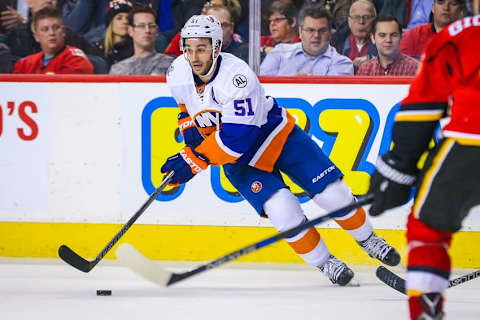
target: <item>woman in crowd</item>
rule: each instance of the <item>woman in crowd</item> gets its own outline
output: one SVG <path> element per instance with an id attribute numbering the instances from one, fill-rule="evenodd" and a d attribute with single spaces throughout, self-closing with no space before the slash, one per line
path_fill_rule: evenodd
<path id="1" fill-rule="evenodd" d="M 132 56 L 134 52 L 132 39 L 128 36 L 128 14 L 133 8 L 132 4 L 127 0 L 111 0 L 106 10 L 105 25 L 106 25 L 105 38 L 95 43 L 95 46 L 102 51 L 106 59 L 110 66 L 115 63 Z"/>

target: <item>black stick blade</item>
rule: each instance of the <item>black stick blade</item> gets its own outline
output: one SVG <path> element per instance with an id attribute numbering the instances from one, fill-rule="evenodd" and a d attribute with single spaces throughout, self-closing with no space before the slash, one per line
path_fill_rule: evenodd
<path id="1" fill-rule="evenodd" d="M 392 272 L 388 269 L 382 266 L 379 266 L 376 271 L 376 275 L 378 279 L 385 283 L 387 285 L 403 294 L 406 294 L 406 284 L 405 280 L 400 277 Z"/>
<path id="2" fill-rule="evenodd" d="M 77 269 L 86 273 L 87 273 L 93 268 L 94 264 L 83 258 L 76 253 L 67 246 L 63 245 L 59 247 L 58 252 L 60 258 L 64 261 Z"/>

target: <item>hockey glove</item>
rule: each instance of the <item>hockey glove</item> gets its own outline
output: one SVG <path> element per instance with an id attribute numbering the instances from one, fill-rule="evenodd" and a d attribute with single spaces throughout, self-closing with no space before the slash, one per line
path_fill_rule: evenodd
<path id="1" fill-rule="evenodd" d="M 198 130 L 188 113 L 184 112 L 180 112 L 178 115 L 178 126 L 181 134 L 184 138 L 185 144 L 191 146 L 195 148 L 202 143 L 204 139 Z"/>
<path id="2" fill-rule="evenodd" d="M 175 172 L 169 184 L 172 185 L 177 185 L 182 184 L 187 182 L 191 179 L 198 173 L 207 168 L 209 163 L 207 159 L 187 146 L 186 146 L 177 154 L 173 156 L 169 157 L 162 167 L 161 170 L 162 173 L 167 173 L 173 170 Z"/>
<path id="3" fill-rule="evenodd" d="M 381 214 L 387 210 L 404 204 L 409 198 L 412 186 L 415 182 L 417 170 L 415 169 L 406 170 L 388 153 L 378 159 L 376 169 L 372 176 L 370 184 L 369 193 L 374 194 L 374 199 L 369 211 L 370 216 L 376 216 Z"/>

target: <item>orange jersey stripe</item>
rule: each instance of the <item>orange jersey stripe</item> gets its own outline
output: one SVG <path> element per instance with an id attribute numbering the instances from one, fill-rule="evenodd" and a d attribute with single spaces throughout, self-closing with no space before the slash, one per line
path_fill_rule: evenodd
<path id="1" fill-rule="evenodd" d="M 259 158 L 254 165 L 258 169 L 269 172 L 272 172 L 275 164 L 278 158 L 289 135 L 293 129 L 296 121 L 294 117 L 287 112 L 286 111 L 287 123 L 281 131 L 275 136 Z"/>
<path id="2" fill-rule="evenodd" d="M 302 238 L 293 242 L 288 242 L 289 244 L 297 254 L 306 254 L 310 252 L 317 247 L 317 246 L 320 241 L 320 235 L 316 229 L 312 227 L 307 232 Z"/>
<path id="3" fill-rule="evenodd" d="M 365 222 L 366 218 L 366 214 L 363 208 L 359 208 L 352 217 L 348 218 L 349 219 L 341 220 L 335 219 L 336 222 L 345 230 L 354 230 L 360 228 Z"/>
<path id="4" fill-rule="evenodd" d="M 222 165 L 228 163 L 233 163 L 238 159 L 222 150 L 218 143 L 216 139 L 217 133 L 208 136 L 195 150 L 206 157 L 211 165 Z"/>

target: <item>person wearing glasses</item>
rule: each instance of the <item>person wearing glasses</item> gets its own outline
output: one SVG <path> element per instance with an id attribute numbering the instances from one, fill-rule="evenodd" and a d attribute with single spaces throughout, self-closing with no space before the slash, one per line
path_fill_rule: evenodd
<path id="1" fill-rule="evenodd" d="M 375 6 L 370 0 L 356 0 L 350 7 L 348 19 L 348 23 L 338 30 L 334 35 L 332 39 L 332 45 L 336 48 L 338 52 L 350 58 L 353 62 L 356 69 L 364 62 L 377 55 L 377 50 L 374 44 L 372 43 L 370 35 L 372 30 L 373 22 L 377 14 L 376 11 Z"/>
<path id="2" fill-rule="evenodd" d="M 131 2 L 127 0 L 113 0 L 110 1 L 106 10 L 105 22 L 106 30 L 104 39 L 95 42 L 95 46 L 102 52 L 109 65 L 110 66 L 133 55 L 133 45 L 132 40 L 128 34 L 128 13 L 134 8 Z"/>
<path id="3" fill-rule="evenodd" d="M 353 64 L 351 60 L 345 56 L 339 54 L 330 44 L 332 33 L 332 18 L 327 10 L 320 6 L 305 6 L 300 12 L 298 20 L 301 43 L 285 44 L 278 44 L 265 58 L 260 67 L 260 75 L 265 76 L 296 76 L 319 75 L 353 75 L 354 71 Z"/>
<path id="4" fill-rule="evenodd" d="M 110 74 L 164 75 L 174 58 L 162 53 L 156 53 L 154 48 L 155 44 L 155 40 L 158 34 L 158 29 L 155 11 L 149 7 L 142 7 L 131 10 L 128 16 L 128 35 L 132 38 L 133 42 L 134 53 L 132 57 L 123 60 L 115 64 L 111 67 Z"/>
<path id="5" fill-rule="evenodd" d="M 268 27 L 271 35 L 266 36 L 261 36 L 260 44 L 262 59 L 279 43 L 293 43 L 300 42 L 300 38 L 297 31 L 297 10 L 294 4 L 288 1 L 273 1 L 268 10 Z"/>
<path id="6" fill-rule="evenodd" d="M 82 50 L 76 47 L 65 45 L 66 29 L 62 21 L 61 12 L 54 7 L 47 6 L 35 13 L 32 20 L 32 32 L 35 39 L 41 47 L 41 51 L 21 59 L 15 64 L 14 73 L 23 74 L 92 74 L 94 71 L 94 67 Z"/>
<path id="7" fill-rule="evenodd" d="M 234 23 L 238 22 L 241 16 L 242 8 L 240 4 L 239 0 L 206 0 L 201 10 L 200 14 L 205 15 L 208 9 L 215 7 L 222 6 L 226 7 L 230 14 L 231 18 Z M 179 31 L 173 38 L 165 49 L 164 53 L 175 57 L 179 56 L 183 54 L 179 44 L 180 43 L 181 35 Z M 232 33 L 232 38 L 237 42 L 243 42 L 242 37 L 236 33 Z"/>
<path id="8" fill-rule="evenodd" d="M 233 37 L 234 27 L 235 29 L 235 24 L 232 18 L 231 10 L 224 6 L 212 6 L 207 9 L 206 14 L 214 16 L 218 19 L 221 24 L 222 29 L 223 33 L 222 52 L 230 53 L 243 60 L 248 63 L 248 43 L 245 43 Z"/>

